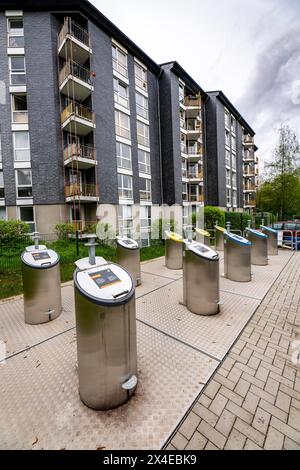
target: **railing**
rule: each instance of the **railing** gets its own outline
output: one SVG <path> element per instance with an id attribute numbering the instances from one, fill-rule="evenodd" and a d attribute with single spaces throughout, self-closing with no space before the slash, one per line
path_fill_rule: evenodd
<path id="1" fill-rule="evenodd" d="M 183 143 L 181 143 L 181 152 L 187 154 L 188 153 L 187 150 L 187 146 Z"/>
<path id="2" fill-rule="evenodd" d="M 187 131 L 197 132 L 201 132 L 201 121 L 200 121 L 196 119 L 191 119 L 187 120 L 187 125 L 186 127 Z"/>
<path id="3" fill-rule="evenodd" d="M 139 191 L 140 196 L 140 200 L 147 201 L 151 201 L 151 192 L 142 190 Z"/>
<path id="4" fill-rule="evenodd" d="M 113 69 L 117 72 L 119 73 L 126 78 L 128 78 L 128 67 L 123 64 L 115 58 L 113 58 Z"/>
<path id="5" fill-rule="evenodd" d="M 117 135 L 124 138 L 129 139 L 130 139 L 130 129 L 124 127 L 117 124 L 115 126 L 116 135 Z"/>
<path id="6" fill-rule="evenodd" d="M 244 144 L 249 145 L 253 145 L 254 143 L 254 137 L 249 136 L 245 136 L 244 139 Z"/>
<path id="7" fill-rule="evenodd" d="M 80 42 L 89 47 L 90 47 L 90 37 L 89 32 L 77 23 L 70 18 L 66 18 L 66 19 L 61 30 L 59 34 L 58 41 L 58 47 L 60 47 L 64 40 L 67 36 L 70 36 L 76 39 Z"/>
<path id="8" fill-rule="evenodd" d="M 184 101 L 184 105 L 187 107 L 201 107 L 201 98 L 186 97 Z"/>
<path id="9" fill-rule="evenodd" d="M 243 172 L 243 176 L 245 176 L 254 177 L 256 174 L 254 169 L 251 171 L 245 171 Z"/>
<path id="10" fill-rule="evenodd" d="M 244 191 L 252 191 L 256 190 L 256 186 L 254 185 L 245 185 L 244 187 Z"/>
<path id="11" fill-rule="evenodd" d="M 200 202 L 200 203 L 204 202 L 204 196 L 202 195 L 190 195 L 189 198 L 190 202 Z"/>
<path id="12" fill-rule="evenodd" d="M 194 146 L 187 146 L 187 153 L 190 155 L 201 155 L 202 153 L 202 146 L 196 145 Z"/>
<path id="13" fill-rule="evenodd" d="M 254 153 L 246 152 L 244 152 L 243 159 L 243 161 L 255 161 L 255 157 Z"/>
<path id="14" fill-rule="evenodd" d="M 90 70 L 87 68 L 70 59 L 64 64 L 64 65 L 59 74 L 59 80 L 60 86 L 68 76 L 71 75 L 90 85 L 92 85 L 91 74 Z"/>
<path id="15" fill-rule="evenodd" d="M 73 143 L 64 148 L 64 159 L 66 160 L 72 157 L 79 157 L 96 161 L 96 150 L 95 148 L 91 146 L 81 145 L 74 143 Z"/>
<path id="16" fill-rule="evenodd" d="M 98 196 L 97 187 L 95 184 L 78 184 L 74 183 L 76 184 L 69 184 L 65 185 L 65 196 L 68 197 L 76 196 L 91 197 L 96 197 Z"/>
<path id="17" fill-rule="evenodd" d="M 181 118 L 180 119 L 180 126 L 182 129 L 186 129 L 185 119 Z"/>
<path id="18" fill-rule="evenodd" d="M 200 171 L 196 172 L 189 172 L 188 174 L 188 178 L 193 179 L 203 179 L 203 172 L 199 172 Z"/>
<path id="19" fill-rule="evenodd" d="M 67 223 L 71 225 L 73 227 L 74 231 L 78 231 L 76 230 L 83 232 L 83 231 L 87 231 L 89 228 L 98 224 L 98 221 L 96 220 L 77 220 L 75 221 L 69 220 Z M 79 234 L 79 239 L 84 238 L 84 234 Z M 75 236 L 73 233 L 73 237 Z"/>
<path id="20" fill-rule="evenodd" d="M 246 206 L 255 207 L 256 205 L 256 200 L 252 200 L 250 201 L 244 201 L 244 206 Z"/>
<path id="21" fill-rule="evenodd" d="M 66 107 L 61 113 L 61 119 L 62 123 L 66 121 L 69 117 L 74 116 L 88 121 L 92 123 L 95 123 L 95 116 L 94 112 L 80 104 L 70 101 Z"/>
<path id="22" fill-rule="evenodd" d="M 12 122 L 15 123 L 20 124 L 24 124 L 28 123 L 28 111 L 13 111 L 12 116 Z"/>

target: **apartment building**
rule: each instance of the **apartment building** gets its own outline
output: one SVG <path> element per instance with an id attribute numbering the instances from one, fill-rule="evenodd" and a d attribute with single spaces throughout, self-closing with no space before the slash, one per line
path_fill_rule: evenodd
<path id="1" fill-rule="evenodd" d="M 222 91 L 214 92 L 207 92 L 208 98 L 206 102 L 206 147 L 205 170 L 206 177 L 205 192 L 206 204 L 219 207 L 224 210 L 254 212 L 256 197 L 258 166 L 258 158 L 255 154 L 257 148 L 254 142 L 255 133 Z"/>
<path id="2" fill-rule="evenodd" d="M 177 204 L 182 207 L 183 224 L 187 223 L 188 214 L 207 203 L 234 210 L 251 209 L 255 205 L 256 165 L 254 133 L 227 99 L 221 92 L 207 94 L 177 62 L 157 64 L 92 5 L 86 0 L 23 0 L 5 0 L 0 2 L 0 218 L 19 219 L 28 222 L 30 229 L 52 234 L 56 223 L 71 222 L 77 229 L 83 229 L 96 222 L 108 210 L 109 221 L 120 232 L 126 234 L 140 233 L 142 246 L 149 244 L 152 206 L 163 204 Z"/>
<path id="3" fill-rule="evenodd" d="M 205 130 L 204 123 L 206 94 L 202 89 L 177 62 L 170 62 L 161 65 L 162 72 L 160 80 L 160 101 L 162 160 L 163 194 L 164 202 L 169 205 L 176 204 L 183 205 L 183 225 L 186 225 L 188 217 L 191 212 L 196 212 L 198 207 L 204 206 L 204 178 Z"/>

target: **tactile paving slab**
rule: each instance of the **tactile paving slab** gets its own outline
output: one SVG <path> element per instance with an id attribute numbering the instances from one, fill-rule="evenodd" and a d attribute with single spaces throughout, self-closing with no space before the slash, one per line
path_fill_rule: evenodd
<path id="1" fill-rule="evenodd" d="M 137 318 L 149 325 L 195 348 L 220 360 L 224 357 L 233 343 L 260 303 L 258 300 L 228 293 L 222 292 L 221 299 L 224 303 L 221 307 L 221 312 L 213 316 L 201 316 L 193 314 L 183 305 L 181 305 L 183 288 L 181 279 L 137 301 Z"/>
<path id="2" fill-rule="evenodd" d="M 181 278 L 182 276 L 182 270 L 172 270 L 168 269 L 165 265 L 165 257 L 162 257 L 141 265 L 141 269 L 143 273 L 147 273 L 152 274 L 156 276 L 166 277 L 167 278 L 176 280 Z"/>
<path id="3" fill-rule="evenodd" d="M 93 411 L 81 403 L 78 393 L 78 384 L 76 367 L 76 346 L 75 331 L 66 332 L 30 350 L 8 359 L 5 364 L 0 365 L 1 384 L 0 421 L 0 449 L 160 449 L 164 444 L 218 365 L 218 362 L 138 322 L 138 359 L 139 381 L 136 393 L 132 399 L 121 407 L 105 412 Z"/>
<path id="4" fill-rule="evenodd" d="M 143 272 L 141 274 L 141 281 L 142 281 L 141 285 L 136 288 L 136 297 L 137 299 L 146 295 L 151 292 L 155 291 L 160 288 L 170 283 L 174 282 L 174 280 L 170 278 L 167 278 L 147 273 Z"/>

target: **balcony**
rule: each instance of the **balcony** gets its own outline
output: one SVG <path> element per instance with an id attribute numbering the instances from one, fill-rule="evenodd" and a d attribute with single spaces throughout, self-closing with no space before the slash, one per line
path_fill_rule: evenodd
<path id="1" fill-rule="evenodd" d="M 245 170 L 244 168 L 243 172 L 243 176 L 246 177 L 255 177 L 256 175 L 255 170 L 253 169 L 249 170 Z"/>
<path id="2" fill-rule="evenodd" d="M 84 136 L 91 132 L 96 127 L 95 120 L 95 115 L 90 109 L 79 104 L 74 102 L 70 101 L 66 107 L 61 113 L 61 118 L 62 126 L 63 130 L 70 132 L 70 133 Z"/>
<path id="3" fill-rule="evenodd" d="M 193 97 L 186 97 L 184 101 L 184 105 L 188 108 L 197 108 L 197 109 L 201 108 L 201 98 Z"/>
<path id="4" fill-rule="evenodd" d="M 255 186 L 257 185 L 251 184 L 246 184 L 248 185 L 244 185 L 244 192 L 256 192 L 257 187 Z"/>
<path id="5" fill-rule="evenodd" d="M 245 200 L 244 203 L 244 207 L 256 207 L 256 200 L 252 199 L 254 200 Z"/>
<path id="6" fill-rule="evenodd" d="M 245 151 L 243 157 L 243 161 L 246 162 L 254 162 L 255 160 L 255 156 L 254 152 Z"/>
<path id="7" fill-rule="evenodd" d="M 243 144 L 246 146 L 250 146 L 254 145 L 254 137 L 247 135 L 245 135 L 244 138 Z"/>
<path id="8" fill-rule="evenodd" d="M 197 119 L 187 119 L 186 124 L 186 129 L 189 135 L 190 134 L 197 135 L 201 134 L 202 130 L 202 125 L 201 120 L 196 118 Z"/>
<path id="9" fill-rule="evenodd" d="M 69 184 L 65 185 L 65 192 L 66 202 L 72 202 L 80 200 L 81 203 L 98 202 L 99 197 L 98 196 L 98 192 L 96 184 L 85 184 L 87 183 L 81 184 L 76 183 L 74 184 Z"/>
<path id="10" fill-rule="evenodd" d="M 75 161 L 79 169 L 87 169 L 97 165 L 96 154 L 96 149 L 91 146 L 82 145 L 73 143 L 75 144 L 70 144 L 65 148 L 63 153 L 65 166 L 72 166 Z"/>
<path id="11" fill-rule="evenodd" d="M 189 202 L 200 203 L 204 203 L 204 195 L 197 195 L 193 194 L 189 196 Z"/>
<path id="12" fill-rule="evenodd" d="M 191 180 L 199 180 L 199 181 L 203 180 L 203 172 L 201 171 L 189 171 L 188 174 L 188 178 Z"/>
<path id="13" fill-rule="evenodd" d="M 83 101 L 92 93 L 93 89 L 90 70 L 74 61 L 68 60 L 64 65 L 59 74 L 59 78 L 60 92 L 65 95 L 70 97 L 78 101 Z"/>
<path id="14" fill-rule="evenodd" d="M 62 58 L 66 59 L 71 57 L 73 59 L 77 62 L 82 64 L 86 62 L 92 52 L 90 41 L 90 35 L 88 31 L 74 21 L 70 17 L 66 18 L 58 37 L 58 53 Z"/>
<path id="15" fill-rule="evenodd" d="M 194 144 L 196 145 L 188 145 L 187 148 L 187 152 L 190 159 L 198 159 L 201 157 L 203 157 L 203 149 L 202 145 L 198 144 Z"/>

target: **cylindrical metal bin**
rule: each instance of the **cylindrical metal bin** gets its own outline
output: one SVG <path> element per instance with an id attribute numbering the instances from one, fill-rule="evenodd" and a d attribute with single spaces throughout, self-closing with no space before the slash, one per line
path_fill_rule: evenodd
<path id="1" fill-rule="evenodd" d="M 165 261 L 167 269 L 176 270 L 182 269 L 183 265 L 183 237 L 173 232 L 165 231 Z"/>
<path id="2" fill-rule="evenodd" d="M 196 241 L 205 245 L 210 246 L 210 233 L 205 230 L 198 228 L 195 229 L 196 237 Z"/>
<path id="3" fill-rule="evenodd" d="M 137 356 L 136 331 L 135 287 L 131 277 L 123 268 L 100 258 L 96 258 L 96 265 L 90 266 L 88 259 L 80 260 L 75 264 L 79 267 L 74 273 L 75 305 L 76 318 L 79 391 L 81 399 L 88 407 L 98 410 L 105 410 L 114 408 L 126 402 L 134 393 L 137 383 Z"/>
<path id="4" fill-rule="evenodd" d="M 55 319 L 60 315 L 62 310 L 59 256 L 55 251 L 46 248 L 46 246 L 39 245 L 37 249 L 35 246 L 27 247 L 21 256 L 22 273 L 23 281 L 24 303 L 24 313 L 25 323 L 34 325 L 48 322 Z"/>
<path id="5" fill-rule="evenodd" d="M 117 250 L 117 261 L 123 268 L 127 270 L 132 277 L 135 282 L 137 286 L 141 284 L 141 279 L 140 256 L 140 250 L 139 245 L 136 241 L 125 236 L 116 238 Z"/>
<path id="6" fill-rule="evenodd" d="M 273 256 L 278 255 L 278 232 L 275 230 L 269 227 L 263 226 L 261 226 L 262 232 L 266 235 L 268 236 L 268 255 Z"/>
<path id="7" fill-rule="evenodd" d="M 233 281 L 242 282 L 247 282 L 251 281 L 251 242 L 240 236 L 227 231 L 224 240 L 224 276 L 229 279 Z"/>
<path id="8" fill-rule="evenodd" d="M 256 265 L 265 266 L 263 265 L 268 265 L 268 237 L 260 231 L 248 228 L 246 229 L 247 239 L 252 243 L 251 248 L 251 264 Z"/>
<path id="9" fill-rule="evenodd" d="M 183 268 L 183 302 L 191 312 L 200 315 L 213 315 L 219 312 L 220 299 L 219 282 L 219 255 L 215 251 L 208 247 L 197 242 L 189 242 L 185 241 L 184 245 Z"/>
<path id="10" fill-rule="evenodd" d="M 216 250 L 219 251 L 224 251 L 224 236 L 226 231 L 223 227 L 217 226 L 215 226 L 215 240 Z"/>

